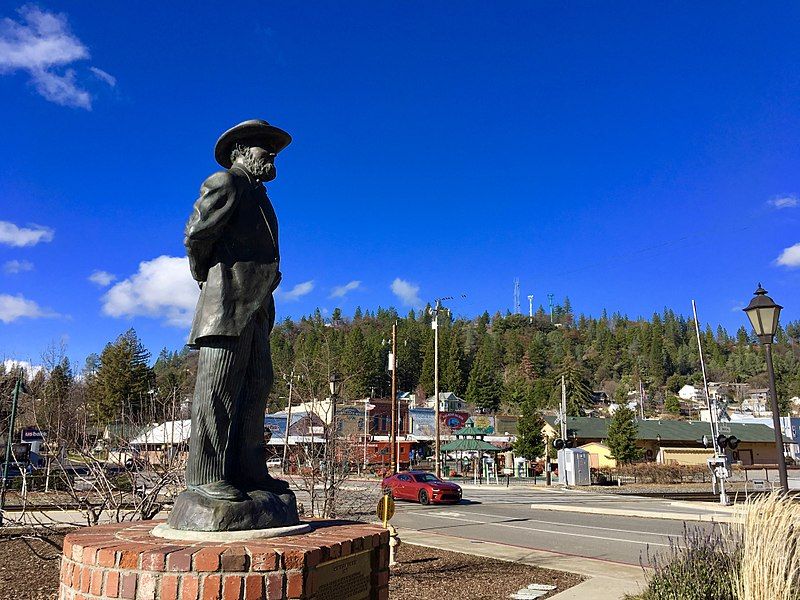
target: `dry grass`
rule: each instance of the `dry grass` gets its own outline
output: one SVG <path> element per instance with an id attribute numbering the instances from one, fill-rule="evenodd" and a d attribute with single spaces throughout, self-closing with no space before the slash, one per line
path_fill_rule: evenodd
<path id="1" fill-rule="evenodd" d="M 796 600 L 800 598 L 800 554 L 797 549 L 800 536 L 800 505 L 789 497 L 775 493 L 770 495 L 748 500 L 741 510 L 741 521 L 735 528 L 742 545 L 741 563 L 732 575 L 738 600 Z"/>

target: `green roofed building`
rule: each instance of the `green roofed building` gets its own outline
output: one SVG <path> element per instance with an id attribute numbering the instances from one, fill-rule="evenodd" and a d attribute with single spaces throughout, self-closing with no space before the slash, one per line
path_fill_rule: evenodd
<path id="1" fill-rule="evenodd" d="M 636 419 L 638 430 L 638 446 L 644 450 L 646 460 L 682 464 L 705 464 L 706 457 L 713 454 L 710 423 L 703 421 Z M 777 460 L 773 429 L 763 424 L 727 422 L 730 432 L 726 434 L 737 437 L 741 442 L 732 457 L 734 461 L 740 461 L 743 465 L 764 464 L 775 464 Z M 606 440 L 610 419 L 586 417 L 567 417 L 567 436 L 575 441 L 577 446 L 593 443 L 602 443 Z M 560 425 L 555 423 L 557 417 L 545 416 L 544 435 L 553 439 L 561 436 Z M 707 438 L 708 448 L 703 445 L 703 435 Z M 784 438 L 785 443 L 792 442 Z"/>

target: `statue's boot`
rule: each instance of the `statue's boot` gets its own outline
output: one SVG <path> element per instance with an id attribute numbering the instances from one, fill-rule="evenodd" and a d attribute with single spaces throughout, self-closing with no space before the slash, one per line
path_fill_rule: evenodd
<path id="1" fill-rule="evenodd" d="M 188 485 L 188 489 L 198 493 L 210 499 L 237 502 L 243 501 L 248 498 L 243 491 L 226 481 L 221 480 L 205 484 Z"/>

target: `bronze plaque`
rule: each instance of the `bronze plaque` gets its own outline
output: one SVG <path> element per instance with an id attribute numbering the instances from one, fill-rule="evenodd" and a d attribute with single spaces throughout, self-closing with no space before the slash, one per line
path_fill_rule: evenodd
<path id="1" fill-rule="evenodd" d="M 371 551 L 365 551 L 321 564 L 316 568 L 317 584 L 316 600 L 369 600 L 371 592 Z"/>

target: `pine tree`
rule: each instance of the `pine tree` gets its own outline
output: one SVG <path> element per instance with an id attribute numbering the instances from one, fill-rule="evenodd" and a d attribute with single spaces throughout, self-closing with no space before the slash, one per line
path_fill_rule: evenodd
<path id="1" fill-rule="evenodd" d="M 534 460 L 544 454 L 544 440 L 542 430 L 544 426 L 544 421 L 535 406 L 533 402 L 529 400 L 523 403 L 522 408 L 522 414 L 519 420 L 518 427 L 518 434 L 513 446 L 516 454 L 529 460 Z"/>
<path id="2" fill-rule="evenodd" d="M 498 353 L 492 339 L 487 335 L 478 351 L 470 373 L 466 394 L 466 400 L 481 409 L 492 412 L 497 411 L 500 405 L 502 392 L 502 386 L 498 372 Z"/>
<path id="3" fill-rule="evenodd" d="M 146 406 L 146 400 L 154 384 L 152 371 L 148 365 L 150 355 L 137 337 L 134 328 L 119 336 L 114 343 L 108 343 L 99 358 L 99 366 L 92 382 L 96 413 L 96 424 L 101 426 L 123 417 L 136 420 L 141 416 Z"/>
<path id="4" fill-rule="evenodd" d="M 634 411 L 623 404 L 617 408 L 609 424 L 608 431 L 607 444 L 610 450 L 611 457 L 621 464 L 627 464 L 640 459 L 642 455 L 642 451 L 636 445 L 638 430 Z"/>
<path id="5" fill-rule="evenodd" d="M 462 349 L 457 330 L 451 329 L 447 334 L 446 353 L 444 356 L 444 360 L 440 362 L 440 388 L 444 391 L 451 391 L 461 398 L 465 393 L 465 366 L 466 360 Z"/>

